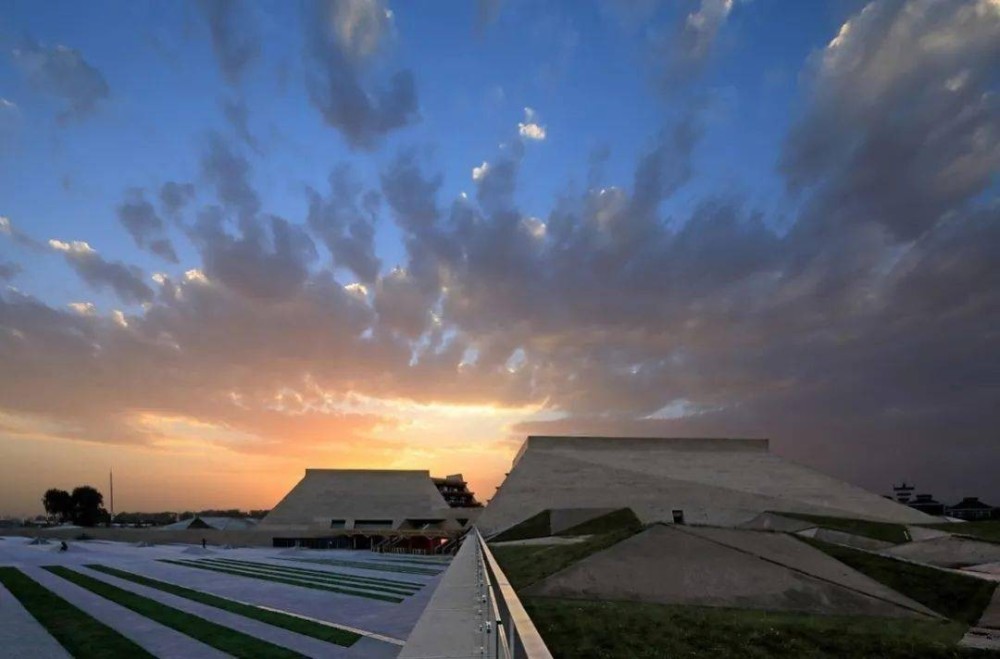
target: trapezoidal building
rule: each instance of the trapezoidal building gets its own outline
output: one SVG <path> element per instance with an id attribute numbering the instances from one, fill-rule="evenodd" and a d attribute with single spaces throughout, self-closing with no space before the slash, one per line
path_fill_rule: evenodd
<path id="1" fill-rule="evenodd" d="M 730 527 L 748 523 L 764 512 L 785 512 L 914 524 L 934 522 L 930 516 L 814 470 L 783 459 L 771 453 L 767 439 L 616 438 L 531 436 L 525 441 L 514 460 L 513 467 L 476 524 L 485 535 L 500 532 L 547 509 L 567 523 L 584 520 L 602 512 L 630 507 L 644 523 L 671 522 Z"/>
<path id="2" fill-rule="evenodd" d="M 259 524 L 258 529 L 270 533 L 274 546 L 302 546 L 320 548 L 339 548 L 420 551 L 434 551 L 455 538 L 477 517 L 481 509 L 460 474 L 434 479 L 427 470 L 307 469 L 303 478 L 271 511 Z"/>

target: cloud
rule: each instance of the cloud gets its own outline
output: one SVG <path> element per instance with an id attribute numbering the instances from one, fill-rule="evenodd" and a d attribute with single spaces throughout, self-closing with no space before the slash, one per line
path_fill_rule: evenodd
<path id="1" fill-rule="evenodd" d="M 160 194 L 160 200 L 165 212 L 169 216 L 176 217 L 194 197 L 195 193 L 194 185 L 187 183 L 180 183 L 169 181 L 161 185 Z"/>
<path id="2" fill-rule="evenodd" d="M 143 273 L 139 268 L 119 262 L 106 261 L 88 243 L 81 241 L 65 242 L 51 238 L 48 242 L 50 248 L 63 254 L 66 261 L 87 284 L 96 289 L 110 289 L 125 302 L 138 304 L 151 301 L 154 295 L 152 290 L 143 280 Z"/>
<path id="3" fill-rule="evenodd" d="M 224 207 L 233 211 L 241 218 L 253 218 L 261 208 L 260 200 L 250 181 L 250 165 L 246 158 L 235 152 L 225 140 L 217 134 L 213 133 L 209 137 L 206 150 L 202 159 L 202 171 L 205 177 L 215 188 L 217 196 Z"/>
<path id="4" fill-rule="evenodd" d="M 333 0 L 311 3 L 307 11 L 307 65 L 306 86 L 311 102 L 320 112 L 325 122 L 340 132 L 352 148 L 372 149 L 385 134 L 413 123 L 417 118 L 418 107 L 414 78 L 409 70 L 401 70 L 391 76 L 387 85 L 378 90 L 370 89 L 368 81 L 374 62 L 392 36 L 392 14 L 380 0 Z"/>
<path id="5" fill-rule="evenodd" d="M 324 242 L 332 255 L 334 266 L 347 268 L 354 272 L 362 282 L 370 284 L 376 280 L 380 267 L 380 261 L 375 253 L 375 218 L 381 200 L 377 192 L 371 191 L 361 194 L 348 166 L 340 166 L 329 175 L 330 194 L 326 199 L 310 187 L 307 191 L 309 199 L 308 225 Z"/>
<path id="6" fill-rule="evenodd" d="M 22 271 L 21 265 L 11 261 L 4 261 L 0 260 L 0 281 L 10 281 Z"/>
<path id="7" fill-rule="evenodd" d="M 652 35 L 652 53 L 657 63 L 658 73 L 661 83 L 667 91 L 672 91 L 678 86 L 688 82 L 702 71 L 713 51 L 719 32 L 726 21 L 734 5 L 734 0 L 701 0 L 698 9 L 688 14 L 682 22 L 670 28 L 662 29 Z"/>
<path id="8" fill-rule="evenodd" d="M 914 238 L 938 222 L 946 212 L 985 189 L 1000 166 L 1000 108 L 995 91 L 995 63 L 1000 57 L 1000 6 L 988 0 L 963 3 L 938 3 L 920 0 L 908 3 L 874 1 L 842 26 L 837 36 L 813 58 L 810 105 L 785 145 L 780 167 L 793 191 L 813 187 L 812 224 L 839 225 L 875 222 L 903 241 Z"/>
<path id="9" fill-rule="evenodd" d="M 201 166 L 219 204 L 202 208 L 190 232 L 203 260 L 176 280 L 158 273 L 148 305 L 123 318 L 54 308 L 10 289 L 0 291 L 0 372 L 15 372 L 45 387 L 28 387 L 0 378 L 3 412 L 57 421 L 67 437 L 106 442 L 155 443 L 159 436 L 139 421 L 148 409 L 224 429 L 240 437 L 231 451 L 275 453 L 347 438 L 351 448 L 371 440 L 378 422 L 406 424 L 406 413 L 384 413 L 392 405 L 486 406 L 517 412 L 511 432 L 771 436 L 781 453 L 879 489 L 896 473 L 932 486 L 953 481 L 984 494 L 995 490 L 1000 354 L 996 349 L 1000 312 L 1000 205 L 981 179 L 993 149 L 987 64 L 994 52 L 992 9 L 982 3 L 877 3 L 858 13 L 810 67 L 807 104 L 785 147 L 785 177 L 799 196 L 784 227 L 737 195 L 704 193 L 693 180 L 705 108 L 696 102 L 664 125 L 634 162 L 630 180 L 563 189 L 546 210 L 520 208 L 517 195 L 524 142 L 516 137 L 480 170 L 474 195 L 445 198 L 444 176 L 410 149 L 391 157 L 379 172 L 379 190 L 404 245 L 401 265 L 383 273 L 370 239 L 375 195 L 335 169 L 328 189 L 308 192 L 307 226 L 262 213 L 248 160 L 221 138 L 209 139 Z M 308 231 L 324 241 L 334 258 L 334 268 L 318 268 Z M 898 189 L 916 183 L 921 207 L 902 214 Z M 85 243 L 54 243 L 52 248 L 81 260 L 95 255 Z M 914 156 L 913 161 L 877 159 L 878 146 Z M 379 413 L 360 414 L 358 401 L 379 401 Z M 358 52 L 370 52 L 370 40 L 350 37 Z M 346 282 L 338 280 L 339 267 L 353 271 Z"/>
<path id="10" fill-rule="evenodd" d="M 215 57 L 226 81 L 232 85 L 238 84 L 245 71 L 258 56 L 261 48 L 260 38 L 248 9 L 251 6 L 234 0 L 199 0 L 198 5 L 208 25 Z"/>
<path id="11" fill-rule="evenodd" d="M 229 99 L 222 102 L 223 113 L 238 138 L 252 150 L 259 152 L 259 147 L 256 139 L 250 131 L 248 125 L 248 113 L 246 103 L 241 99 Z"/>
<path id="12" fill-rule="evenodd" d="M 60 114 L 62 120 L 79 119 L 94 113 L 98 103 L 110 96 L 110 88 L 102 72 L 87 62 L 77 50 L 61 45 L 45 46 L 35 41 L 26 39 L 13 52 L 14 60 L 31 84 L 65 102 L 66 106 Z"/>
<path id="13" fill-rule="evenodd" d="M 546 139 L 546 128 L 536 122 L 536 113 L 531 107 L 524 108 L 525 118 L 523 122 L 519 122 L 518 127 L 518 131 L 520 136 L 525 139 L 535 141 L 542 141 Z"/>
<path id="14" fill-rule="evenodd" d="M 476 28 L 478 32 L 482 33 L 497 20 L 501 12 L 503 4 L 503 0 L 477 0 L 476 5 Z"/>
<path id="15" fill-rule="evenodd" d="M 138 189 L 132 189 L 127 192 L 127 199 L 117 207 L 118 219 L 132 237 L 136 245 L 151 252 L 172 263 L 178 263 L 178 258 L 171 242 L 162 236 L 165 230 L 164 222 L 157 214 L 151 203 L 145 199 L 143 192 Z"/>

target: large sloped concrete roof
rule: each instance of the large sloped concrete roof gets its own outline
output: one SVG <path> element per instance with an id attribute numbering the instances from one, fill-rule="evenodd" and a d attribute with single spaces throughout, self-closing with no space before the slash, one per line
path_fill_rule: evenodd
<path id="1" fill-rule="evenodd" d="M 476 524 L 487 534 L 500 531 L 546 509 L 566 508 L 631 507 L 643 522 L 671 521 L 673 510 L 682 510 L 687 523 L 726 526 L 741 524 L 766 511 L 780 511 L 905 523 L 928 523 L 934 518 L 809 468 L 788 461 L 770 453 L 767 439 L 624 438 L 531 436 L 524 443 L 509 474 Z"/>
<path id="2" fill-rule="evenodd" d="M 392 520 L 394 529 L 406 519 L 441 520 L 452 517 L 451 511 L 426 470 L 361 470 L 339 469 L 307 469 L 304 477 L 272 510 L 260 524 L 261 528 L 275 530 L 329 529 L 331 520 L 345 520 L 349 529 L 356 520 Z"/>

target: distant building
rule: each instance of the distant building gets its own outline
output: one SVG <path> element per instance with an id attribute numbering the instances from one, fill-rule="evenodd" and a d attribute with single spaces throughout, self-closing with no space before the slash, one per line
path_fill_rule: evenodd
<path id="1" fill-rule="evenodd" d="M 966 497 L 959 503 L 946 509 L 946 516 L 969 521 L 974 521 L 992 519 L 1000 516 L 996 507 L 980 501 L 977 497 Z"/>
<path id="2" fill-rule="evenodd" d="M 436 477 L 432 477 L 433 482 L 447 503 L 453 508 L 477 508 L 482 506 L 475 498 L 474 494 L 468 488 L 467 482 L 463 478 L 462 474 L 454 474 L 442 478 Z"/>
<path id="3" fill-rule="evenodd" d="M 251 530 L 256 527 L 258 521 L 246 518 L 202 516 L 197 516 L 159 527 L 156 529 L 166 531 L 196 529 L 211 529 L 223 531 Z"/>
<path id="4" fill-rule="evenodd" d="M 937 516 L 941 516 L 945 515 L 945 505 L 937 501 L 929 494 L 917 494 L 915 499 L 907 503 L 910 507 L 930 515 Z"/>
<path id="5" fill-rule="evenodd" d="M 372 549 L 377 551 L 431 553 L 439 550 L 459 536 L 482 511 L 460 474 L 434 479 L 427 470 L 385 470 L 307 469 L 304 477 L 270 512 L 260 523 L 259 530 L 271 533 L 274 546 L 296 546 L 322 548 Z"/>

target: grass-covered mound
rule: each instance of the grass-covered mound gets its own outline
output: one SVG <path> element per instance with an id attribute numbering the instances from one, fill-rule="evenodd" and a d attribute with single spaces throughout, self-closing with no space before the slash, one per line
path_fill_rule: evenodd
<path id="1" fill-rule="evenodd" d="M 970 625 L 977 622 L 988 603 L 997 584 L 973 577 L 897 560 L 850 548 L 806 538 L 801 539 L 805 541 L 843 563 L 950 619 Z"/>
<path id="2" fill-rule="evenodd" d="M 491 538 L 490 542 L 504 542 L 508 541 L 528 539 L 551 536 L 550 510 L 545 510 L 527 519 Z"/>
<path id="3" fill-rule="evenodd" d="M 562 531 L 556 535 L 563 536 L 574 536 L 603 534 L 625 529 L 633 529 L 637 531 L 642 528 L 642 523 L 630 508 L 623 508 L 597 517 Z"/>
<path id="4" fill-rule="evenodd" d="M 555 545 L 532 545 L 491 547 L 491 550 L 511 584 L 518 590 L 525 588 L 597 552 L 612 546 L 633 535 L 642 529 L 641 525 L 636 527 L 630 526 L 623 527 L 598 535 L 593 535 L 584 541 L 579 543 Z"/>
<path id="5" fill-rule="evenodd" d="M 523 600 L 528 612 L 556 659 L 652 659 L 682 657 L 690 659 L 837 659 L 844 658 L 913 659 L 987 658 L 1000 655 L 955 647 L 966 627 L 956 622 L 845 616 L 820 616 L 747 610 L 621 602 L 587 601 L 531 597 Z"/>
<path id="6" fill-rule="evenodd" d="M 849 518 L 834 517 L 776 511 L 771 512 L 789 518 L 798 519 L 812 523 L 819 527 L 898 544 L 910 541 L 909 535 L 904 525 L 900 524 Z"/>

